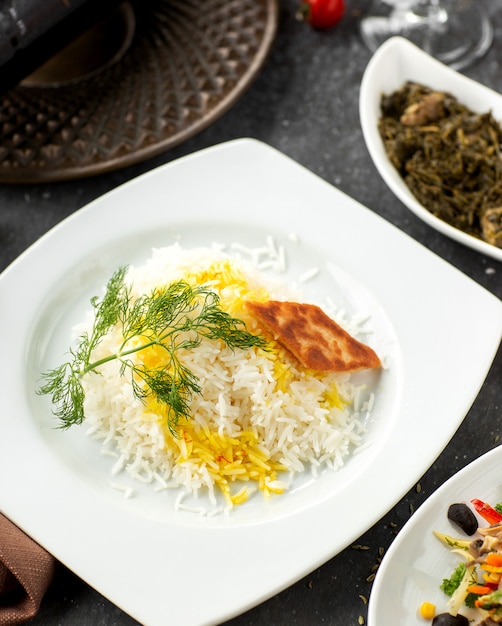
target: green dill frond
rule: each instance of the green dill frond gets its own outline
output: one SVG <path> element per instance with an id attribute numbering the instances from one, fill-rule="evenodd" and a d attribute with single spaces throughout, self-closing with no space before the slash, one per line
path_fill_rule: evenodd
<path id="1" fill-rule="evenodd" d="M 95 320 L 93 330 L 93 335 L 103 335 L 111 328 L 126 311 L 129 303 L 129 290 L 124 283 L 127 268 L 125 266 L 118 269 L 112 276 L 107 285 L 106 292 L 101 302 L 95 297 L 90 300 L 95 310 Z"/>
<path id="2" fill-rule="evenodd" d="M 60 427 L 65 429 L 74 424 L 79 424 L 83 422 L 84 418 L 84 405 L 85 393 L 80 378 L 79 373 L 75 371 L 70 363 L 65 363 L 57 368 L 49 372 L 42 374 L 42 379 L 46 381 L 44 385 L 36 392 L 41 395 L 48 394 L 52 396 L 53 410 L 54 415 L 60 420 Z"/>
<path id="3" fill-rule="evenodd" d="M 85 392 L 80 379 L 88 373 L 96 373 L 103 364 L 117 359 L 121 377 L 129 372 L 134 396 L 144 402 L 151 397 L 168 408 L 168 427 L 175 435 L 179 418 L 189 418 L 190 404 L 194 394 L 201 393 L 199 379 L 179 361 L 179 350 L 192 350 L 199 346 L 202 338 L 222 342 L 231 349 L 267 348 L 266 340 L 247 331 L 243 321 L 233 317 L 221 309 L 219 296 L 205 286 L 191 286 L 182 280 L 157 289 L 132 301 L 130 288 L 125 284 L 126 267 L 121 267 L 111 277 L 102 300 L 91 298 L 95 316 L 91 332 L 82 334 L 78 346 L 71 352 L 72 360 L 41 376 L 46 381 L 37 393 L 52 395 L 53 412 L 60 420 L 63 428 L 83 422 Z M 119 323 L 123 337 L 120 350 L 92 362 L 93 352 L 106 334 Z M 165 366 L 149 370 L 132 359 L 131 355 L 153 346 L 162 347 L 166 353 Z"/>

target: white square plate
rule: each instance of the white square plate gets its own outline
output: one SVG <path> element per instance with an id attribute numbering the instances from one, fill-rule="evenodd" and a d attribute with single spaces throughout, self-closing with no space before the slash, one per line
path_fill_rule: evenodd
<path id="1" fill-rule="evenodd" d="M 256 141 L 245 139 L 214 147 L 154 170 L 106 194 L 61 223 L 20 256 L 0 277 L 0 326 L 4 332 L 0 357 L 0 393 L 4 403 L 0 418 L 0 509 L 69 568 L 137 620 L 148 625 L 171 623 L 189 626 L 220 623 L 284 589 L 349 545 L 398 501 L 439 455 L 468 411 L 483 382 L 500 341 L 502 329 L 502 304 L 496 297 L 382 219 L 274 149 Z M 388 364 L 380 378 L 363 448 L 337 472 L 326 473 L 275 499 L 254 498 L 227 516 L 206 517 L 175 510 L 169 501 L 150 493 L 127 499 L 109 486 L 110 465 L 83 431 L 86 425 L 60 431 L 51 413 L 48 398 L 36 395 L 41 372 L 59 364 L 68 346 L 72 326 L 82 319 L 92 296 L 97 295 L 118 265 L 143 263 L 153 248 L 179 242 L 186 247 L 238 241 L 257 248 L 270 237 L 286 250 L 288 281 L 317 266 L 320 274 L 304 286 L 311 298 L 329 296 L 350 313 L 369 312 L 375 347 Z M 469 332 L 476 319 L 476 333 Z"/>

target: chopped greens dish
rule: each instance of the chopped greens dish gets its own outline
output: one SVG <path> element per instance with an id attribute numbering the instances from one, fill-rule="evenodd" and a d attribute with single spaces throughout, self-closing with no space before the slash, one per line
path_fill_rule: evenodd
<path id="1" fill-rule="evenodd" d="M 419 83 L 407 82 L 399 91 L 381 97 L 381 117 L 379 121 L 379 131 L 388 157 L 410 190 L 424 207 L 438 218 L 471 235 L 497 247 L 502 247 L 502 161 L 501 156 L 502 128 L 489 111 L 482 114 L 472 111 L 450 94 L 436 91 Z"/>

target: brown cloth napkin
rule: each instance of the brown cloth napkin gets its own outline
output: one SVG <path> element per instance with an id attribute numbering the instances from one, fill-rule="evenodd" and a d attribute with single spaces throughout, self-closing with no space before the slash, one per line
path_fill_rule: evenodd
<path id="1" fill-rule="evenodd" d="M 55 559 L 39 545 L 0 513 L 0 625 L 4 626 L 23 623 L 36 615 L 42 599 L 54 575 L 56 563 Z"/>

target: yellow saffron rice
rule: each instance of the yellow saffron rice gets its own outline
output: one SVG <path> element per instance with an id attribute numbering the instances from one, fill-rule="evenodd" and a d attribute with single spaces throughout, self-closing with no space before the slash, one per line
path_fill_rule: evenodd
<path id="1" fill-rule="evenodd" d="M 83 381 L 86 393 L 86 422 L 90 434 L 117 456 L 112 473 L 126 472 L 139 481 L 153 484 L 157 490 L 174 488 L 189 496 L 203 496 L 211 507 L 227 510 L 246 501 L 256 492 L 269 496 L 283 493 L 296 475 L 309 471 L 315 474 L 324 469 L 337 470 L 360 443 L 364 431 L 361 416 L 353 404 L 358 390 L 348 374 L 318 373 L 305 369 L 270 337 L 268 349 L 229 349 L 217 342 L 204 339 L 199 347 L 179 356 L 182 363 L 198 377 L 202 392 L 194 396 L 190 407 L 191 419 L 181 419 L 175 436 L 168 429 L 166 407 L 151 399 L 144 403 L 134 398 L 130 382 L 120 375 L 120 365 L 112 362 L 101 369 L 100 374 L 87 376 Z M 245 309 L 245 300 L 291 299 L 297 296 L 286 286 L 256 270 L 249 263 L 232 258 L 217 248 L 184 249 L 176 245 L 156 250 L 144 266 L 129 269 L 127 280 L 132 286 L 133 297 L 181 279 L 192 285 L 204 285 L 217 292 L 224 310 L 245 322 L 247 329 L 255 334 L 266 334 Z M 116 349 L 120 341 L 120 328 L 116 328 L 98 345 L 96 358 Z M 165 352 L 152 348 L 136 354 L 150 368 L 162 366 Z"/>

